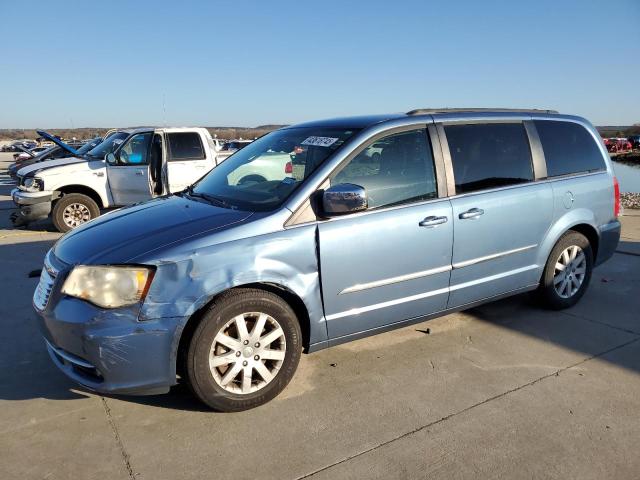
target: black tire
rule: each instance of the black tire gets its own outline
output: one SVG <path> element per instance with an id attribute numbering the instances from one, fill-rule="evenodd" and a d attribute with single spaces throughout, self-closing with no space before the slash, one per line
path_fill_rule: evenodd
<path id="1" fill-rule="evenodd" d="M 593 251 L 590 242 L 585 236 L 578 232 L 574 231 L 569 231 L 561 237 L 552 250 L 547 261 L 536 296 L 543 306 L 552 309 L 557 310 L 569 308 L 575 305 L 581 298 L 588 287 L 591 278 L 593 266 Z M 572 246 L 576 246 L 580 248 L 584 254 L 586 263 L 584 277 L 577 291 L 567 298 L 563 298 L 557 290 L 554 284 L 555 267 L 563 251 Z"/>
<path id="2" fill-rule="evenodd" d="M 194 394 L 204 403 L 213 409 L 225 412 L 235 412 L 254 408 L 270 401 L 284 389 L 292 378 L 298 366 L 302 349 L 302 339 L 300 326 L 294 311 L 284 300 L 272 293 L 255 289 L 235 289 L 222 294 L 208 308 L 194 332 L 189 344 L 186 361 L 187 381 Z M 211 350 L 214 340 L 223 327 L 234 318 L 248 312 L 259 312 L 264 313 L 276 320 L 283 331 L 286 344 L 285 356 L 279 369 L 272 380 L 258 390 L 250 393 L 237 393 L 231 392 L 222 387 L 215 378 L 209 364 Z M 242 360 L 245 354 L 238 351 L 234 354 Z M 240 388 L 238 381 L 232 379 L 231 384 Z M 238 375 L 244 377 L 244 373 L 239 371 Z M 232 368 L 230 363 L 227 368 Z"/>
<path id="3" fill-rule="evenodd" d="M 87 209 L 89 218 L 85 219 L 78 224 L 84 223 L 99 216 L 100 214 L 100 209 L 93 199 L 83 194 L 73 193 L 64 195 L 54 203 L 52 213 L 52 220 L 54 225 L 57 230 L 64 233 L 76 228 L 64 221 L 65 209 L 71 205 L 76 204 L 82 205 Z"/>

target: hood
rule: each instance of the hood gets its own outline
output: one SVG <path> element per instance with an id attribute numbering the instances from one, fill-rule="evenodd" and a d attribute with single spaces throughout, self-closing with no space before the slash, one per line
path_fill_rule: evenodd
<path id="1" fill-rule="evenodd" d="M 56 137 L 49 134 L 45 131 L 37 130 L 35 131 L 42 137 L 53 142 L 62 148 L 70 153 L 70 154 L 75 155 L 77 154 L 77 151 L 73 148 L 60 140 Z"/>
<path id="2" fill-rule="evenodd" d="M 75 157 L 66 157 L 63 158 L 32 163 L 19 169 L 18 175 L 23 176 L 33 176 L 42 170 L 61 166 L 79 163 L 85 163 L 89 161 L 86 159 Z M 92 160 L 96 162 L 104 162 L 101 160 Z"/>
<path id="3" fill-rule="evenodd" d="M 171 196 L 159 198 L 143 203 L 123 208 L 100 217 L 68 233 L 57 242 L 54 248 L 54 255 L 67 264 L 120 264 L 129 262 L 146 253 L 198 234 L 220 230 L 248 219 L 253 213 L 227 209 L 179 196 Z"/>

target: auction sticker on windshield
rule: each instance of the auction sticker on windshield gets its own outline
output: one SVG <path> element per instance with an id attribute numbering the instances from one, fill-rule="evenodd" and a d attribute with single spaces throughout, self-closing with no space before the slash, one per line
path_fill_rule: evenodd
<path id="1" fill-rule="evenodd" d="M 310 136 L 301 143 L 301 145 L 317 146 L 328 147 L 330 146 L 338 140 L 338 138 L 313 136 Z"/>

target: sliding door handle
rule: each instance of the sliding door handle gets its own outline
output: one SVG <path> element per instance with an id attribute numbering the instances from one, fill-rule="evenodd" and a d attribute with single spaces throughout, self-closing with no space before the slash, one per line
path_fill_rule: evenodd
<path id="1" fill-rule="evenodd" d="M 429 216 L 425 218 L 419 223 L 420 228 L 421 227 L 434 227 L 438 225 L 446 223 L 449 219 L 445 216 Z"/>
<path id="2" fill-rule="evenodd" d="M 460 214 L 459 213 L 459 218 L 462 219 L 473 219 L 478 217 L 484 214 L 484 210 L 482 209 L 477 208 L 473 208 L 469 210 Z"/>

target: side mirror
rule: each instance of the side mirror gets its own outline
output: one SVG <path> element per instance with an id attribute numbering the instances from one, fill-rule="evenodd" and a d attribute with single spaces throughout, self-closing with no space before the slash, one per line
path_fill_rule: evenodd
<path id="1" fill-rule="evenodd" d="M 367 194 L 365 188 L 354 184 L 345 183 L 332 186 L 323 192 L 322 201 L 323 213 L 329 217 L 341 215 L 366 210 L 368 206 Z"/>
<path id="2" fill-rule="evenodd" d="M 107 163 L 110 164 L 115 164 L 118 162 L 114 153 L 108 153 L 106 157 L 105 158 Z"/>

